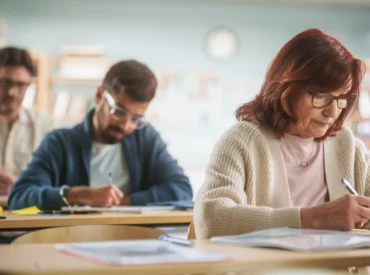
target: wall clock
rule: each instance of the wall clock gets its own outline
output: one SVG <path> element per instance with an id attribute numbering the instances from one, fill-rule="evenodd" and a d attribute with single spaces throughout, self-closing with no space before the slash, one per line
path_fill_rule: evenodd
<path id="1" fill-rule="evenodd" d="M 234 58 L 238 51 L 238 39 L 235 33 L 230 29 L 226 27 L 216 27 L 209 32 L 206 37 L 205 45 L 205 49 L 207 53 L 213 60 L 220 61 L 228 61 Z"/>

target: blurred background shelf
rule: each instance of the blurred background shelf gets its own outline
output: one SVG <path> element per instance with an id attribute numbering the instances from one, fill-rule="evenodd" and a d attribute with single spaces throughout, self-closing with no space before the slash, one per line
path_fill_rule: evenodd
<path id="1" fill-rule="evenodd" d="M 50 91 L 50 60 L 48 55 L 45 50 L 31 49 L 30 52 L 33 60 L 37 68 L 37 75 L 35 78 L 34 85 L 31 85 L 29 89 L 26 94 L 25 98 L 27 102 L 24 102 L 25 107 L 29 108 L 36 112 L 40 114 L 50 114 L 51 110 L 51 106 L 52 98 Z"/>
<path id="2" fill-rule="evenodd" d="M 195 193 L 202 182 L 209 157 L 218 138 L 236 121 L 235 110 L 242 104 L 253 99 L 260 88 L 267 67 L 282 45 L 297 33 L 309 28 L 319 28 L 335 36 L 356 56 L 366 61 L 368 71 L 364 82 L 358 114 L 354 116 L 349 124 L 369 148 L 370 108 L 370 0 L 305 0 L 263 1 L 251 0 L 215 1 L 179 0 L 175 1 L 161 0 L 108 0 L 104 1 L 92 0 L 87 6 L 85 0 L 75 0 L 68 4 L 63 1 L 49 1 L 47 6 L 44 0 L 11 1 L 0 1 L 0 45 L 14 45 L 31 49 L 39 72 L 24 104 L 35 111 L 58 121 L 57 126 L 70 126 L 80 121 L 85 113 L 94 105 L 94 93 L 109 66 L 118 60 L 136 59 L 145 63 L 156 72 L 159 84 L 156 96 L 146 114 L 148 119 L 158 130 L 168 145 L 168 149 L 178 160 L 190 177 Z"/>
<path id="3" fill-rule="evenodd" d="M 56 76 L 54 76 L 51 81 L 52 84 L 59 85 L 69 85 L 80 86 L 78 85 L 87 86 L 97 86 L 101 84 L 102 82 L 102 78 L 88 79 L 80 79 L 68 78 Z"/>

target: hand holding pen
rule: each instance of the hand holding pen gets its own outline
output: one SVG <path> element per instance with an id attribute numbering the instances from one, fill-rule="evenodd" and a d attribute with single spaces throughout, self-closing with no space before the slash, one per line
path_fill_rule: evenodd
<path id="1" fill-rule="evenodd" d="M 341 182 L 342 182 L 347 190 L 352 194 L 358 196 L 358 193 L 357 192 L 351 184 L 344 178 L 342 178 Z"/>
<path id="2" fill-rule="evenodd" d="M 111 171 L 108 175 L 108 184 L 103 185 L 95 187 L 83 186 L 79 186 L 71 187 L 66 195 L 68 201 L 72 204 L 81 204 L 98 207 L 110 207 L 120 205 L 121 201 L 124 196 L 123 192 L 115 185 L 113 184 L 112 175 Z"/>
<path id="3" fill-rule="evenodd" d="M 113 172 L 109 172 L 108 174 L 109 184 L 112 185 L 113 184 L 112 173 Z"/>
<path id="4" fill-rule="evenodd" d="M 112 184 L 107 184 L 109 185 L 105 185 L 96 187 L 91 187 L 90 194 L 91 201 L 88 205 L 92 206 L 101 207 L 109 207 L 119 205 L 121 204 L 121 200 L 124 196 L 122 192 L 117 186 Z"/>
<path id="5" fill-rule="evenodd" d="M 370 198 L 364 196 L 360 196 L 349 182 L 345 178 L 341 181 L 352 195 L 345 195 L 335 200 L 318 205 L 317 206 L 301 208 L 300 212 L 301 216 L 301 224 L 303 228 L 329 229 L 338 230 L 351 230 L 357 227 L 363 227 L 370 219 Z"/>
<path id="6" fill-rule="evenodd" d="M 356 196 L 360 196 L 359 195 L 352 185 L 344 178 L 342 178 L 341 182 L 343 183 L 345 187 L 350 193 L 351 194 Z M 360 229 L 361 228 L 369 221 L 366 219 L 364 217 L 359 225 Z"/>

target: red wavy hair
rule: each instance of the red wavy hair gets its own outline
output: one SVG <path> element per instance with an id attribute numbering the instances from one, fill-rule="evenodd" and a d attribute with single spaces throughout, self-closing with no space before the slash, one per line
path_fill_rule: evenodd
<path id="1" fill-rule="evenodd" d="M 294 37 L 284 45 L 270 65 L 265 76 L 264 82 L 259 93 L 254 100 L 243 105 L 237 109 L 236 114 L 237 119 L 241 121 L 249 121 L 256 120 L 262 125 L 269 128 L 279 137 L 283 135 L 287 130 L 290 122 L 298 122 L 293 112 L 293 107 L 298 97 L 309 91 L 318 92 L 333 92 L 343 88 L 349 87 L 349 93 L 357 95 L 341 113 L 338 118 L 323 137 L 317 140 L 322 140 L 330 136 L 335 136 L 336 132 L 342 129 L 344 121 L 357 109 L 360 87 L 361 82 L 365 71 L 365 67 L 361 60 L 356 58 L 336 39 L 317 29 L 309 29 L 300 33 Z"/>

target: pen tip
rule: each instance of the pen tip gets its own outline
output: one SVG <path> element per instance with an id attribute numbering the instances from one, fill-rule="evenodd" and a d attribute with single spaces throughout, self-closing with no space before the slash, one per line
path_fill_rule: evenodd
<path id="1" fill-rule="evenodd" d="M 161 235 L 157 238 L 160 240 L 167 240 L 167 236 L 165 235 Z"/>

